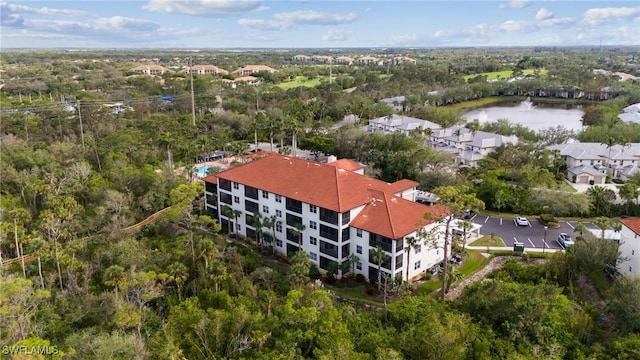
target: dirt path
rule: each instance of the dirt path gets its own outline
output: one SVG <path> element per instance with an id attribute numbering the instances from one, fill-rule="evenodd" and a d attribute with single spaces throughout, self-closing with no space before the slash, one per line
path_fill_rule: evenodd
<path id="1" fill-rule="evenodd" d="M 447 300 L 452 300 L 457 298 L 461 295 L 463 291 L 467 286 L 480 280 L 486 277 L 490 273 L 503 267 L 504 263 L 513 257 L 499 256 L 501 257 L 496 257 L 490 260 L 490 262 L 483 268 L 469 277 L 463 280 L 453 288 L 450 289 L 446 296 Z"/>

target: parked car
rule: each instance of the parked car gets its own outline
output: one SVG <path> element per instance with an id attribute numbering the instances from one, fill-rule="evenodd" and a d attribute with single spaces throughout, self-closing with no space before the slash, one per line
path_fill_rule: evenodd
<path id="1" fill-rule="evenodd" d="M 471 209 L 466 209 L 463 216 L 463 219 L 472 219 L 475 215 L 475 211 Z"/>
<path id="2" fill-rule="evenodd" d="M 516 217 L 514 221 L 517 226 L 530 226 L 530 224 L 527 218 L 525 217 L 520 216 Z"/>
<path id="3" fill-rule="evenodd" d="M 614 279 L 622 275 L 616 267 L 615 265 L 610 264 L 606 264 L 605 268 L 605 272 L 608 274 L 611 279 Z"/>
<path id="4" fill-rule="evenodd" d="M 435 274 L 439 272 L 440 272 L 441 269 L 440 264 L 436 264 L 427 269 L 427 272 L 431 274 Z"/>
<path id="5" fill-rule="evenodd" d="M 448 261 L 451 263 L 460 264 L 462 261 L 462 257 L 460 254 L 456 253 L 451 256 Z"/>
<path id="6" fill-rule="evenodd" d="M 566 233 L 561 233 L 559 236 L 557 241 L 560 246 L 564 248 L 574 245 L 574 242 L 570 235 L 569 235 Z"/>

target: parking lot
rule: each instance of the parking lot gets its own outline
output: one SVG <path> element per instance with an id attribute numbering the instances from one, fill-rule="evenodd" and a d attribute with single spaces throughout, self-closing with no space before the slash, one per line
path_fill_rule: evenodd
<path id="1" fill-rule="evenodd" d="M 550 249 L 562 249 L 557 240 L 561 233 L 566 233 L 574 238 L 578 235 L 574 230 L 578 222 L 559 222 L 559 226 L 555 228 L 550 227 L 545 231 L 544 225 L 536 219 L 528 216 L 529 226 L 517 226 L 513 219 L 498 217 L 493 217 L 482 215 L 476 215 L 471 221 L 482 226 L 480 230 L 481 235 L 489 235 L 493 234 L 503 239 L 506 246 L 512 247 L 515 242 L 524 243 L 525 248 Z M 582 222 L 589 229 L 598 229 L 594 225 L 588 222 Z"/>

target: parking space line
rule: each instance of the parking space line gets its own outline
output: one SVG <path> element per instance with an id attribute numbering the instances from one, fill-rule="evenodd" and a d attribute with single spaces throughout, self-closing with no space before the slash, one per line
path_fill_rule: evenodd
<path id="1" fill-rule="evenodd" d="M 533 248 L 535 248 L 536 247 L 530 238 L 528 238 L 528 240 Z"/>
<path id="2" fill-rule="evenodd" d="M 487 222 L 489 218 L 489 216 L 487 216 L 484 222 L 484 223 L 488 223 Z"/>
<path id="3" fill-rule="evenodd" d="M 542 240 L 545 248 L 550 249 L 551 247 L 547 244 L 545 240 L 544 239 Z"/>
<path id="4" fill-rule="evenodd" d="M 575 227 L 569 222 L 565 222 L 567 223 L 570 228 L 571 226 L 571 229 L 575 229 Z"/>
<path id="5" fill-rule="evenodd" d="M 503 218 L 499 218 L 500 222 L 500 225 L 504 224 L 503 223 Z"/>

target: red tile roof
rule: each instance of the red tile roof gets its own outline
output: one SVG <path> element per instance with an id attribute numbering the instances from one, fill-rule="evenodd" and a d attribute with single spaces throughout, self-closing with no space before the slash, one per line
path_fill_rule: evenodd
<path id="1" fill-rule="evenodd" d="M 621 223 L 637 234 L 640 235 L 640 218 L 624 218 L 619 220 Z"/>
<path id="2" fill-rule="evenodd" d="M 212 174 L 207 176 L 203 178 L 202 177 L 202 181 L 214 184 L 216 184 L 218 183 L 218 179 L 216 174 Z"/>
<path id="3" fill-rule="evenodd" d="M 227 170 L 216 174 L 217 177 L 247 185 L 270 192 L 335 211 L 342 212 L 352 209 L 367 203 L 371 200 L 371 195 L 367 190 L 376 190 L 388 193 L 394 193 L 412 188 L 415 182 L 403 181 L 391 184 L 333 166 L 293 157 L 289 157 L 277 154 L 273 154 Z"/>
<path id="4" fill-rule="evenodd" d="M 410 201 L 400 197 L 374 190 L 370 190 L 372 200 L 349 225 L 358 228 L 393 239 L 398 239 L 409 234 L 414 231 L 436 221 L 438 217 L 443 217 L 446 213 L 447 208 L 442 205 L 428 206 Z"/>
<path id="5" fill-rule="evenodd" d="M 342 159 L 331 162 L 326 164 L 339 168 L 350 171 L 353 171 L 361 169 L 365 167 L 366 166 L 356 161 L 349 159 Z"/>

